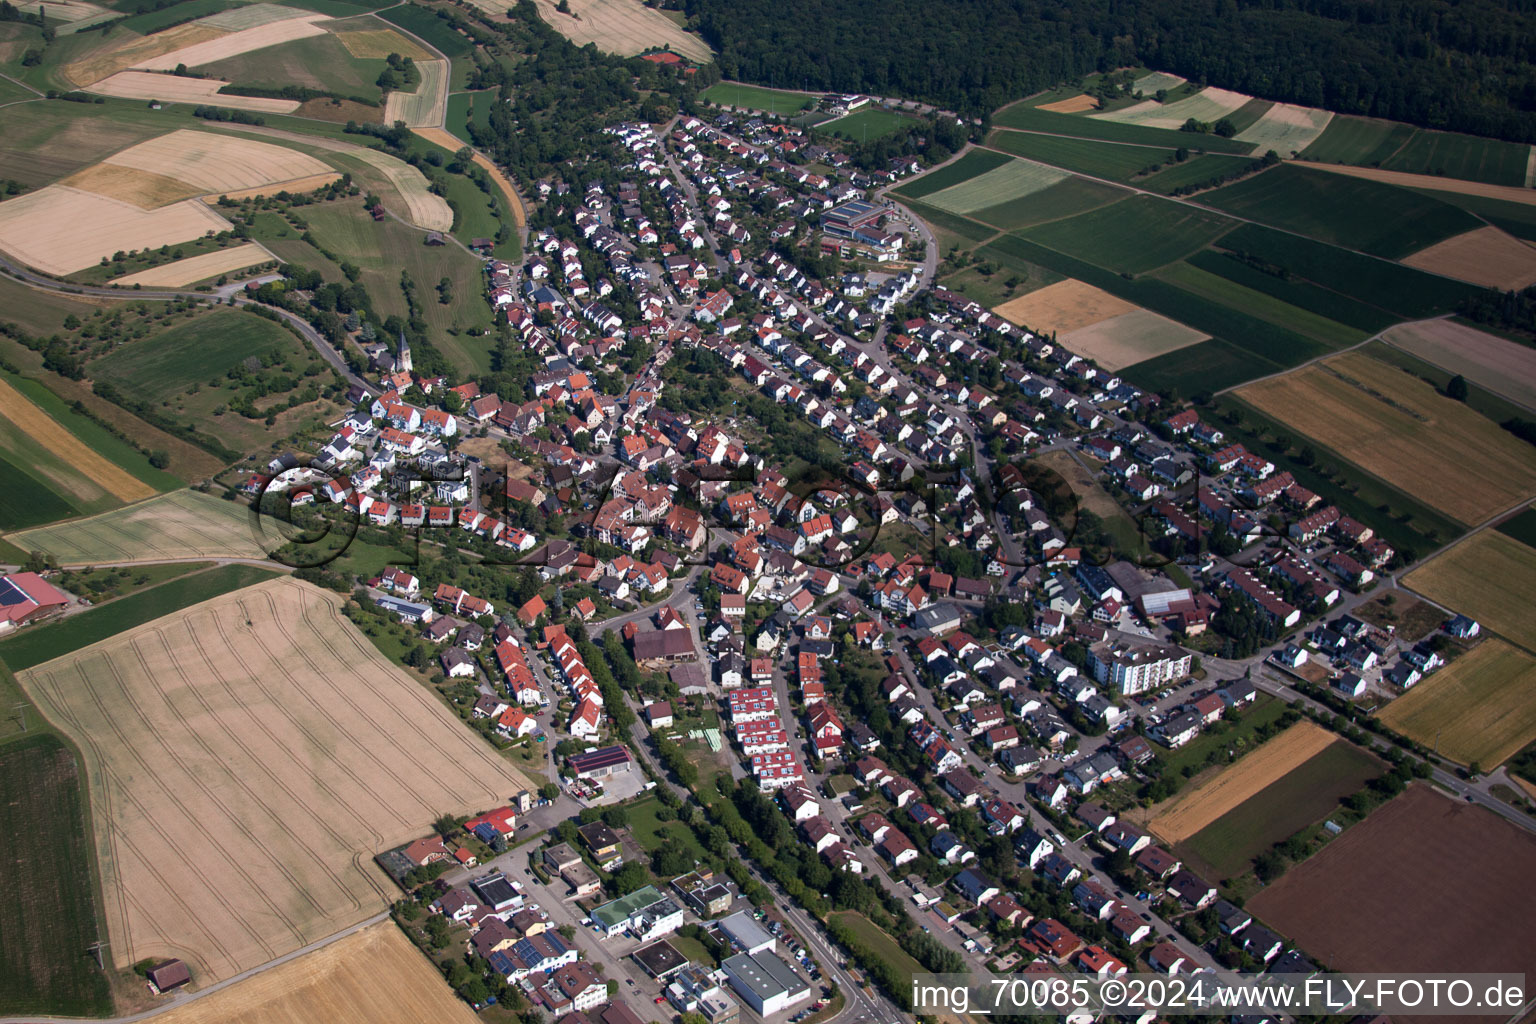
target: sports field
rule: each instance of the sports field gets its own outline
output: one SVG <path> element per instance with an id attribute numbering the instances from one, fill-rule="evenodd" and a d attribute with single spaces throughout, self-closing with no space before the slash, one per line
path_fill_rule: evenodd
<path id="1" fill-rule="evenodd" d="M 1455 236 L 1417 252 L 1402 261 L 1407 265 L 1501 291 L 1521 291 L 1536 282 L 1536 248 L 1492 226 L 1484 226 Z"/>
<path id="2" fill-rule="evenodd" d="M 772 89 L 735 82 L 718 82 L 702 92 L 700 98 L 710 103 L 783 115 L 799 113 L 812 105 L 812 97 L 803 93 Z"/>
<path id="3" fill-rule="evenodd" d="M 96 516 L 7 535 L 5 539 L 25 551 L 41 551 L 67 566 L 143 560 L 186 560 L 211 557 L 262 558 L 267 553 L 253 535 L 248 508 L 238 503 L 225 501 L 193 490 L 182 490 Z M 274 537 L 269 547 L 278 547 L 283 542 Z"/>
<path id="4" fill-rule="evenodd" d="M 1480 226 L 1480 222 L 1459 208 L 1421 194 L 1370 181 L 1311 170 L 1285 164 L 1202 196 L 1202 202 L 1241 217 L 1307 235 L 1322 241 L 1395 260 L 1435 243 Z"/>
<path id="5" fill-rule="evenodd" d="M 1383 340 L 1449 372 L 1462 374 L 1466 380 L 1536 412 L 1536 351 L 1529 347 L 1450 320 L 1429 320 L 1394 327 L 1386 333 Z"/>
<path id="6" fill-rule="evenodd" d="M 1180 843 L 1176 848 L 1198 870 L 1223 878 L 1245 873 L 1255 858 L 1271 847 L 1337 811 L 1340 800 L 1357 791 L 1381 772 L 1381 763 L 1370 754 L 1344 740 L 1333 738 L 1321 748 Z"/>
<path id="7" fill-rule="evenodd" d="M 96 884 L 92 874 L 91 845 L 78 766 L 73 753 L 54 735 L 42 733 L 0 745 L 0 834 L 6 837 L 6 856 L 0 859 L 0 883 L 8 897 L 0 903 L 0 1015 L 39 1014 L 106 1017 L 113 1006 L 106 979 L 89 956 L 81 955 L 97 937 Z"/>
<path id="8" fill-rule="evenodd" d="M 1483 530 L 1440 554 L 1404 578 L 1404 585 L 1440 604 L 1473 617 L 1483 625 L 1531 651 L 1536 651 L 1536 620 L 1529 611 L 1536 606 L 1536 550 L 1496 530 Z"/>
<path id="9" fill-rule="evenodd" d="M 1233 220 L 1182 204 L 1138 194 L 1132 198 L 1061 221 L 1045 224 L 1020 232 L 1023 238 L 1114 272 L 1136 274 L 1152 270 L 1199 251 L 1237 225 Z"/>
<path id="10" fill-rule="evenodd" d="M 1536 659 L 1528 652 L 1491 637 L 1426 678 L 1379 712 L 1382 723 L 1462 764 L 1476 763 L 1488 771 L 1536 739 Z"/>
<path id="11" fill-rule="evenodd" d="M 229 977 L 334 933 L 386 907 L 398 890 L 369 860 L 374 854 L 422 834 L 438 815 L 483 809 L 527 783 L 425 689 L 396 668 L 340 614 L 341 597 L 284 577 L 195 606 L 20 674 L 20 681 L 48 716 L 81 743 L 86 763 L 114 962 L 122 967 L 150 955 L 181 955 L 203 982 Z"/>
<path id="12" fill-rule="evenodd" d="M 173 1009 L 157 1019 L 157 1024 L 417 1024 L 426 1020 L 440 1024 L 472 1024 L 480 1018 L 451 990 L 441 975 L 392 921 L 384 921 L 186 1006 Z"/>
<path id="13" fill-rule="evenodd" d="M 1256 122 L 1236 135 L 1237 140 L 1254 144 L 1254 153 L 1261 156 L 1272 149 L 1283 159 L 1307 149 L 1326 129 L 1334 115 L 1329 111 L 1276 102 Z"/>
<path id="14" fill-rule="evenodd" d="M 1479 971 L 1496 962 L 1502 970 L 1536 973 L 1536 914 L 1529 913 L 1528 882 L 1536 851 L 1536 836 L 1487 810 L 1447 796 L 1422 783 L 1416 783 L 1247 901 L 1244 908 L 1333 970 L 1356 972 L 1438 972 Z M 1475 884 L 1455 884 L 1458 879 L 1475 880 Z"/>
<path id="15" fill-rule="evenodd" d="M 1536 493 L 1536 451 L 1458 401 L 1442 396 L 1420 379 L 1360 352 L 1349 352 L 1292 373 L 1247 385 L 1235 392 L 1243 401 L 1325 446 L 1371 474 L 1464 524 L 1472 525 Z"/>
<path id="16" fill-rule="evenodd" d="M 1177 130 L 1189 119 L 1211 123 L 1236 112 L 1252 99 L 1247 95 L 1217 88 L 1206 88 L 1191 96 L 1169 103 L 1159 103 L 1155 100 L 1148 100 L 1119 110 L 1088 115 L 1099 120 L 1149 127 Z"/>
<path id="17" fill-rule="evenodd" d="M 1200 786 L 1181 792 L 1161 807 L 1149 823 L 1151 830 L 1168 843 L 1182 842 L 1313 757 L 1334 742 L 1334 735 L 1305 719 L 1291 726 L 1236 762 L 1224 768 Z"/>
<path id="18" fill-rule="evenodd" d="M 939 208 L 962 214 L 1001 204 L 1017 198 L 1038 192 L 1069 177 L 1066 172 L 1031 161 L 1016 159 L 966 181 L 927 195 L 926 202 Z"/>
<path id="19" fill-rule="evenodd" d="M 540 17 L 578 47 L 594 42 L 601 51 L 622 56 L 632 56 L 653 49 L 668 49 L 697 63 L 706 64 L 714 60 L 713 52 L 700 36 L 688 33 L 659 11 L 645 6 L 637 0 L 571 0 L 568 13 L 558 12 L 556 0 L 537 0 Z"/>
<path id="20" fill-rule="evenodd" d="M 856 142 L 863 142 L 894 133 L 904 127 L 914 126 L 920 123 L 912 118 L 894 111 L 876 108 L 866 108 L 842 117 L 816 124 L 816 131 L 829 133 Z"/>

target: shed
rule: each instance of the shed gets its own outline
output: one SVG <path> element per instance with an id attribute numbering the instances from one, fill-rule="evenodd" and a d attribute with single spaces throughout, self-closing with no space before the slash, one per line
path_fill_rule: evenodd
<path id="1" fill-rule="evenodd" d="M 173 990 L 189 983 L 191 979 L 190 970 L 182 960 L 173 958 L 159 964 L 147 972 L 148 979 L 158 992 L 163 993 Z"/>

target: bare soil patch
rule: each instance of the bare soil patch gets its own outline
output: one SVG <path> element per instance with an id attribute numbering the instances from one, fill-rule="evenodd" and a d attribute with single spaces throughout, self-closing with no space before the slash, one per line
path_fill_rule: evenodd
<path id="1" fill-rule="evenodd" d="M 1520 405 L 1536 411 L 1536 349 L 1476 329 L 1449 319 L 1442 319 L 1408 324 L 1392 328 L 1382 337 L 1386 342 L 1441 368 L 1464 375 L 1467 380 Z"/>
<path id="2" fill-rule="evenodd" d="M 1040 105 L 1037 109 L 1053 112 L 1069 114 L 1079 113 L 1098 108 L 1098 99 L 1086 94 L 1081 94 L 1077 96 L 1047 104 Z"/>
<path id="3" fill-rule="evenodd" d="M 148 956 L 176 955 L 190 961 L 203 982 L 227 978 L 334 933 L 386 907 L 397 890 L 371 860 L 372 855 L 423 833 L 437 815 L 483 809 L 527 783 L 424 688 L 396 668 L 340 614 L 341 597 L 285 576 L 202 603 L 22 673 L 21 682 L 49 716 L 80 743 L 88 771 L 114 961 L 122 967 Z"/>
<path id="4" fill-rule="evenodd" d="M 1403 259 L 1405 265 L 1480 285 L 1505 291 L 1523 289 L 1536 281 L 1536 248 L 1493 226 L 1485 226 L 1441 241 Z"/>
<path id="5" fill-rule="evenodd" d="M 1528 883 L 1536 862 L 1536 837 L 1485 809 L 1455 800 L 1421 783 L 1417 783 L 1248 901 L 1245 908 L 1332 969 L 1354 972 L 1447 972 L 1487 970 L 1492 963 L 1501 971 L 1536 973 L 1536 892 Z"/>
<path id="6" fill-rule="evenodd" d="M 1151 819 L 1150 829 L 1170 844 L 1182 842 L 1259 792 L 1333 743 L 1335 735 L 1309 721 L 1301 721 L 1269 740 L 1198 787 L 1176 795 Z"/>

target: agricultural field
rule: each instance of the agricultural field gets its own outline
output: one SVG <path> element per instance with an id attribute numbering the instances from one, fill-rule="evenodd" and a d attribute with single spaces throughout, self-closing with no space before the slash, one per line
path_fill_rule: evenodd
<path id="1" fill-rule="evenodd" d="M 1398 259 L 1450 237 L 1480 226 L 1479 222 L 1463 210 L 1420 194 L 1369 181 L 1284 165 L 1201 196 L 1201 202 L 1241 217 L 1388 259 Z"/>
<path id="2" fill-rule="evenodd" d="M 1252 98 L 1243 94 L 1216 88 L 1206 88 L 1191 96 L 1166 103 L 1148 100 L 1118 110 L 1089 115 L 1097 120 L 1147 127 L 1177 130 L 1189 119 L 1211 123 L 1233 114 L 1249 103 Z"/>
<path id="3" fill-rule="evenodd" d="M 1039 191 L 993 206 L 974 211 L 970 217 L 1008 231 L 1018 230 L 1048 221 L 1067 218 L 1127 198 L 1128 192 L 1114 186 L 1078 177 L 1069 177 Z"/>
<path id="4" fill-rule="evenodd" d="M 152 288 L 176 288 L 188 286 L 266 263 L 276 263 L 276 257 L 257 243 L 246 244 L 187 258 L 112 279 L 111 283 L 125 287 L 137 285 Z"/>
<path id="5" fill-rule="evenodd" d="M 1249 155 L 1253 148 L 1251 144 L 1210 134 L 1193 134 L 1176 130 L 1105 120 L 1101 117 L 1057 113 L 1031 106 L 1025 99 L 997 111 L 993 119 L 995 127 L 1048 134 L 1173 149 L 1184 147 L 1218 153 Z"/>
<path id="6" fill-rule="evenodd" d="M 430 184 L 418 169 L 399 159 L 378 151 L 359 147 L 344 149 L 350 159 L 360 161 L 382 176 L 399 196 L 403 205 L 400 212 L 410 223 L 425 230 L 450 231 L 453 225 L 453 212 L 444 198 L 430 191 Z"/>
<path id="7" fill-rule="evenodd" d="M 424 1020 L 450 1024 L 472 1024 L 480 1018 L 450 988 L 433 965 L 391 921 L 383 921 L 205 998 L 162 1014 L 158 1024 L 415 1024 Z"/>
<path id="8" fill-rule="evenodd" d="M 1067 173 L 1045 165 L 1025 160 L 1013 160 L 961 183 L 927 195 L 925 201 L 929 204 L 954 213 L 968 214 L 981 209 L 993 207 L 1043 190 L 1068 178 Z"/>
<path id="9" fill-rule="evenodd" d="M 1175 149 L 1133 145 L 1109 144 L 1088 140 L 1003 130 L 992 133 L 989 144 L 1009 153 L 1093 177 L 1125 182 L 1145 173 L 1155 166 L 1169 167 L 1175 160 Z"/>
<path id="10" fill-rule="evenodd" d="M 383 120 L 389 124 L 402 120 L 410 127 L 432 127 L 444 124 L 448 91 L 449 65 L 448 60 L 430 60 L 416 63 L 421 78 L 414 92 L 393 91 L 389 94 Z"/>
<path id="11" fill-rule="evenodd" d="M 1333 739 L 1320 750 L 1296 764 L 1182 842 L 1176 849 L 1220 878 L 1243 874 L 1259 854 L 1299 831 L 1313 825 L 1338 808 L 1340 800 L 1357 791 L 1371 779 L 1381 774 L 1382 764 L 1370 754 L 1342 739 Z M 1249 757 L 1259 756 L 1266 749 L 1262 747 Z"/>
<path id="12" fill-rule="evenodd" d="M 1306 149 L 1324 133 L 1335 116 L 1329 111 L 1275 102 L 1255 122 L 1238 133 L 1235 137 L 1238 141 L 1253 143 L 1255 154 L 1261 156 L 1270 150 L 1283 158 L 1288 158 Z"/>
<path id="13" fill-rule="evenodd" d="M 1037 104 L 1035 109 L 1059 113 L 1072 114 L 1085 112 L 1097 109 L 1099 102 L 1095 97 L 1085 94 L 1077 94 L 1063 99 L 1050 102 Z"/>
<path id="14" fill-rule="evenodd" d="M 1344 115 L 1333 118 L 1318 138 L 1299 154 L 1303 160 L 1364 166 L 1378 166 L 1399 150 L 1416 130 L 1402 123 Z"/>
<path id="15" fill-rule="evenodd" d="M 100 515 L 6 535 L 5 540 L 24 551 L 40 551 L 55 558 L 61 565 L 70 566 L 149 560 L 183 560 L 219 557 L 242 558 L 264 558 L 268 550 L 281 546 L 283 540 L 273 535 L 260 544 L 252 528 L 249 509 L 243 504 L 221 500 L 194 490 L 182 490 Z"/>
<path id="16" fill-rule="evenodd" d="M 1511 911 L 1511 894 L 1524 894 L 1536 848 L 1536 837 L 1487 810 L 1444 795 L 1425 784 L 1416 783 L 1247 901 L 1244 908 L 1334 970 L 1357 972 L 1477 971 L 1497 962 L 1502 970 L 1536 972 L 1536 915 Z M 1444 884 L 1450 879 L 1477 879 L 1477 885 Z"/>
<path id="17" fill-rule="evenodd" d="M 116 199 L 63 186 L 50 186 L 36 192 L 25 194 L 0 204 L 0 248 L 20 262 L 50 275 L 67 276 L 92 266 L 115 253 L 178 244 L 230 229 L 229 223 L 204 204 L 191 199 L 150 210 Z"/>
<path id="18" fill-rule="evenodd" d="M 57 736 L 45 732 L 0 744 L 0 834 L 6 835 L 7 855 L 0 863 L 0 885 L 8 895 L 0 906 L 0 1015 L 39 1013 L 86 1017 L 111 1015 L 114 1007 L 107 982 L 90 957 L 82 954 L 98 936 L 97 884 L 92 863 L 92 848 L 76 757 Z"/>
<path id="19" fill-rule="evenodd" d="M 306 363 L 317 362 L 311 349 L 278 323 L 242 310 L 217 310 L 180 323 L 151 337 L 118 345 L 108 354 L 88 362 L 92 378 L 108 381 L 131 395 L 155 401 L 168 399 L 196 385 L 221 377 L 244 361 L 271 358 L 279 362 L 302 360 Z"/>
<path id="20" fill-rule="evenodd" d="M 1084 282 L 1068 279 L 1021 296 L 995 308 L 993 313 L 1037 331 L 1055 333 L 1060 343 L 1073 352 L 1091 359 L 1111 371 L 1206 339 L 1199 332 L 1138 307 Z"/>
<path id="21" fill-rule="evenodd" d="M 1248 314 L 1280 327 L 1292 330 L 1331 347 L 1343 347 L 1362 340 L 1368 333 L 1289 304 L 1268 294 L 1254 290 L 1185 262 L 1171 265 L 1158 272 L 1158 277 L 1186 291 Z"/>
<path id="22" fill-rule="evenodd" d="M 153 620 L 216 597 L 272 578 L 277 571 L 252 565 L 230 563 L 180 576 L 172 582 L 162 583 L 72 614 L 67 619 L 32 626 L 0 641 L 0 657 L 11 670 L 20 671 L 39 665 Z M 186 563 L 148 566 L 152 571 L 186 567 Z"/>
<path id="23" fill-rule="evenodd" d="M 1403 124 L 1355 117 L 1340 117 L 1302 154 L 1304 159 L 1385 169 L 1398 172 L 1517 187 L 1530 187 L 1529 172 L 1531 147 L 1527 145 L 1408 126 Z"/>
<path id="24" fill-rule="evenodd" d="M 809 108 L 813 103 L 813 97 L 805 93 L 772 89 L 735 82 L 718 82 L 702 92 L 700 98 L 709 103 L 787 116 L 799 113 Z"/>
<path id="25" fill-rule="evenodd" d="M 471 41 L 431 9 L 412 3 L 391 5 L 386 1 L 378 4 L 381 9 L 377 16 L 399 27 L 449 58 L 467 57 L 473 48 Z"/>
<path id="26" fill-rule="evenodd" d="M 1536 739 L 1536 657 L 1499 639 L 1489 638 L 1392 701 L 1377 717 L 1389 727 L 1461 764 L 1476 764 L 1489 771 Z"/>
<path id="27" fill-rule="evenodd" d="M 264 113 L 292 113 L 301 107 L 299 100 L 241 96 L 221 92 L 223 87 L 232 83 L 216 78 L 190 78 L 158 73 L 128 70 L 119 72 L 91 85 L 90 91 L 98 95 L 128 99 L 139 99 L 163 103 L 209 104 Z"/>
<path id="28" fill-rule="evenodd" d="M 817 124 L 815 130 L 859 142 L 875 139 L 919 123 L 909 116 L 890 110 L 874 108 L 866 108 L 839 118 Z"/>
<path id="29" fill-rule="evenodd" d="M 246 52 L 197 66 L 197 71 L 238 85 L 277 89 L 292 85 L 377 103 L 384 97 L 376 81 L 387 65 L 383 57 L 365 58 L 357 56 L 344 45 L 342 37 L 326 31 L 320 32 L 280 44 Z M 395 34 L 381 26 L 381 35 Z M 413 43 L 411 48 L 419 52 L 421 48 Z"/>
<path id="30" fill-rule="evenodd" d="M 1409 266 L 1501 291 L 1521 291 L 1536 282 L 1536 248 L 1492 226 L 1484 226 L 1447 239 L 1413 254 L 1402 261 Z"/>
<path id="31" fill-rule="evenodd" d="M 971 180 L 1010 163 L 1009 156 L 991 150 L 973 149 L 964 155 L 943 166 L 904 182 L 891 190 L 894 194 L 914 199 L 919 199 Z M 710 90 L 726 88 L 734 91 L 738 86 L 716 85 Z"/>
<path id="32" fill-rule="evenodd" d="M 709 64 L 714 58 L 714 53 L 699 35 L 688 32 L 659 11 L 645 6 L 637 0 L 571 0 L 568 13 L 559 12 L 555 0 L 537 0 L 540 14 L 544 20 L 578 47 L 594 42 L 601 51 L 622 56 L 632 56 L 654 49 L 666 49 L 699 64 Z"/>
<path id="33" fill-rule="evenodd" d="M 1529 347 L 1451 320 L 1431 320 L 1392 327 L 1381 340 L 1450 373 L 1460 374 L 1469 382 L 1530 410 L 1536 410 L 1536 351 Z"/>
<path id="34" fill-rule="evenodd" d="M 22 673 L 19 681 L 47 715 L 83 745 L 114 960 L 119 967 L 171 951 L 189 960 L 202 982 L 227 978 L 327 936 L 389 905 L 397 890 L 370 862 L 371 855 L 422 834 L 438 815 L 483 809 L 528 784 L 428 692 L 385 659 L 340 613 L 341 597 L 284 577 L 211 600 Z M 163 873 L 172 862 L 180 867 L 173 885 Z"/>
<path id="35" fill-rule="evenodd" d="M 1196 787 L 1182 791 L 1157 809 L 1147 826 L 1170 845 L 1183 842 L 1311 759 L 1336 741 L 1333 734 L 1309 721 L 1296 723 L 1238 761 L 1221 769 L 1211 778 Z"/>
<path id="36" fill-rule="evenodd" d="M 1252 170 L 1258 165 L 1252 159 L 1223 155 L 1205 154 L 1168 165 L 1162 170 L 1135 180 L 1134 185 L 1164 194 L 1171 194 L 1182 188 L 1201 187 L 1224 175 Z"/>
<path id="37" fill-rule="evenodd" d="M 1528 507 L 1498 524 L 1497 530 L 1505 535 L 1536 549 L 1536 507 Z"/>
<path id="38" fill-rule="evenodd" d="M 994 308 L 992 312 L 1018 325 L 1044 333 L 1075 330 L 1135 310 L 1136 306 L 1089 284 L 1073 279 L 1068 279 L 1025 295 Z"/>
<path id="39" fill-rule="evenodd" d="M 1440 604 L 1471 616 L 1485 627 L 1526 648 L 1536 652 L 1536 622 L 1529 613 L 1536 604 L 1536 550 L 1495 530 L 1484 530 L 1450 548 L 1406 576 L 1402 584 Z"/>
<path id="40" fill-rule="evenodd" d="M 242 28 L 225 27 L 228 23 L 220 18 L 243 13 L 240 9 L 192 23 L 192 27 L 220 30 L 221 35 L 182 46 L 128 65 L 138 69 L 154 71 L 170 71 L 183 64 L 191 68 L 209 67 L 210 73 L 214 73 L 220 62 L 255 51 L 268 50 L 267 57 L 277 53 L 288 44 L 310 37 L 330 37 L 321 23 L 328 20 L 326 16 L 289 9 L 290 17 Z"/>
<path id="41" fill-rule="evenodd" d="M 1250 265 L 1231 252 L 1207 250 L 1190 257 L 1185 264 L 1241 286 L 1249 292 L 1256 292 L 1278 300 L 1287 306 L 1304 310 L 1330 321 L 1347 325 L 1367 335 L 1373 334 L 1403 318 L 1378 307 L 1361 302 L 1321 284 L 1314 283 L 1292 274 L 1282 277 Z M 1225 244 L 1236 245 L 1233 241 L 1238 232 L 1225 239 Z"/>
<path id="42" fill-rule="evenodd" d="M 1118 273 L 1140 274 L 1176 261 L 1207 246 L 1237 225 L 1220 215 L 1144 195 L 1139 196 L 1065 220 L 1043 225 L 1021 232 L 1025 239 Z"/>
<path id="43" fill-rule="evenodd" d="M 355 19 L 330 23 L 325 26 L 341 43 L 353 57 L 372 60 L 386 59 L 392 53 L 420 62 L 434 59 L 434 54 L 415 40 L 395 29 L 370 18 Z"/>

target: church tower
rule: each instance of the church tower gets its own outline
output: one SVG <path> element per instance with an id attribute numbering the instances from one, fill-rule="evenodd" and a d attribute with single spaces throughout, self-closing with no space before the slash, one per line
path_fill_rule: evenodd
<path id="1" fill-rule="evenodd" d="M 413 366 L 411 353 L 402 328 L 399 334 L 396 364 L 396 371 L 409 373 L 413 371 Z"/>

